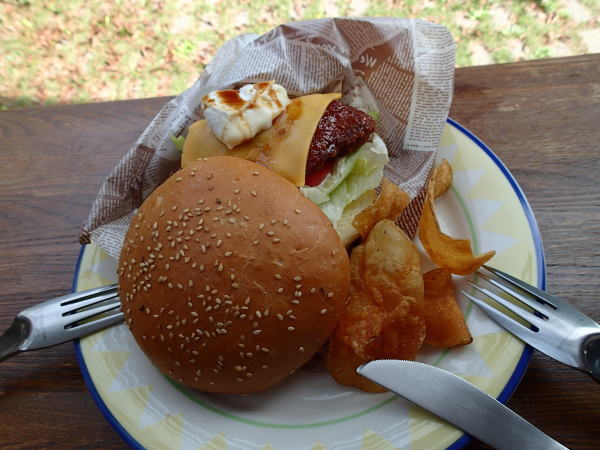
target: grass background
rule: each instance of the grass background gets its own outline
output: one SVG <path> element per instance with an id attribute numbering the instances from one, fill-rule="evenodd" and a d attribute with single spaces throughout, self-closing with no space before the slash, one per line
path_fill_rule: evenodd
<path id="1" fill-rule="evenodd" d="M 0 110 L 47 105 L 174 95 L 185 89 L 194 81 L 220 45 L 240 33 L 262 33 L 279 24 L 290 21 L 337 16 L 385 16 L 421 18 L 445 25 L 455 37 L 457 46 L 457 67 L 600 52 L 600 2 L 596 0 L 447 0 L 376 0 L 372 1 L 354 0 L 241 0 L 236 2 L 216 0 L 59 0 L 0 0 Z"/>

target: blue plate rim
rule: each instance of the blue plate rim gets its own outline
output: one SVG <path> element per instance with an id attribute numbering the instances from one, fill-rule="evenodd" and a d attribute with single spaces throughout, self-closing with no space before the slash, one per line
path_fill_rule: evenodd
<path id="1" fill-rule="evenodd" d="M 533 212 L 520 186 L 509 170 L 495 153 L 480 139 L 473 133 L 452 119 L 448 117 L 446 122 L 465 135 L 479 147 L 496 165 L 508 181 L 520 202 L 528 222 L 535 248 L 538 278 L 538 287 L 545 290 L 546 284 L 546 273 L 545 256 L 540 232 Z M 106 405 L 96 389 L 84 360 L 80 345 L 79 338 L 74 343 L 75 354 L 85 383 L 89 390 L 95 403 L 108 422 L 124 441 L 134 449 L 145 450 L 117 420 Z M 523 352 L 509 380 L 497 398 L 502 403 L 506 403 L 517 388 L 527 369 L 534 349 L 530 345 L 525 345 Z M 76 291 L 85 245 L 82 245 L 77 259 L 71 291 Z M 474 439 L 469 435 L 464 433 L 459 439 L 449 446 L 447 450 L 455 450 L 462 449 Z"/>

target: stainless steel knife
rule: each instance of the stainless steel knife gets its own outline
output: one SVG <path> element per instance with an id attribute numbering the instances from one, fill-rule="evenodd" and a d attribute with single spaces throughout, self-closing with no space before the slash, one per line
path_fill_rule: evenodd
<path id="1" fill-rule="evenodd" d="M 356 371 L 361 375 L 384 387 L 436 415 L 482 441 L 498 449 L 545 449 L 565 449 L 566 447 L 555 441 L 504 405 L 472 384 L 445 370 L 418 362 L 401 360 L 376 360 L 360 366 Z"/>

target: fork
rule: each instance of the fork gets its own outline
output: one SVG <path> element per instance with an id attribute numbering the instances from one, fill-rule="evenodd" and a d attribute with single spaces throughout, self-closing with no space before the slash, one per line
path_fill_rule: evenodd
<path id="1" fill-rule="evenodd" d="M 530 311 L 486 288 L 468 281 L 469 285 L 481 293 L 492 299 L 529 323 L 531 327 L 526 326 L 480 299 L 464 291 L 460 291 L 501 326 L 528 344 L 557 361 L 585 372 L 600 384 L 600 325 L 567 303 L 500 270 L 484 265 L 483 267 L 499 279 L 494 279 L 478 271 L 478 275 L 489 283 L 533 310 Z"/>
<path id="2" fill-rule="evenodd" d="M 115 284 L 74 293 L 55 298 L 30 307 L 17 314 L 13 322 L 0 338 L 0 362 L 20 352 L 48 347 L 85 336 L 120 322 L 123 320 L 123 313 L 119 310 L 120 302 L 118 295 L 118 286 Z"/>

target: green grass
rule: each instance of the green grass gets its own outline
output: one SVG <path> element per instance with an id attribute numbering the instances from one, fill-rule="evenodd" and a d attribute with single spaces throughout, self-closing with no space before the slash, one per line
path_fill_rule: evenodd
<path id="1" fill-rule="evenodd" d="M 33 106 L 135 98 L 177 94 L 192 84 L 221 44 L 241 33 L 263 33 L 276 25 L 290 21 L 325 17 L 362 15 L 422 18 L 445 25 L 454 36 L 457 44 L 456 61 L 458 67 L 489 62 L 507 62 L 556 56 L 557 52 L 572 54 L 587 53 L 577 32 L 599 28 L 600 4 L 594 0 L 578 0 L 580 7 L 589 12 L 589 20 L 579 21 L 566 9 L 562 0 L 511 1 L 489 0 L 430 0 L 426 2 L 415 0 L 375 0 L 368 2 L 336 0 L 242 0 L 237 3 L 219 0 L 115 0 L 109 2 L 98 0 L 30 0 L 0 0 L 0 109 L 21 108 Z M 472 52 L 474 47 L 485 49 L 484 54 Z"/>

